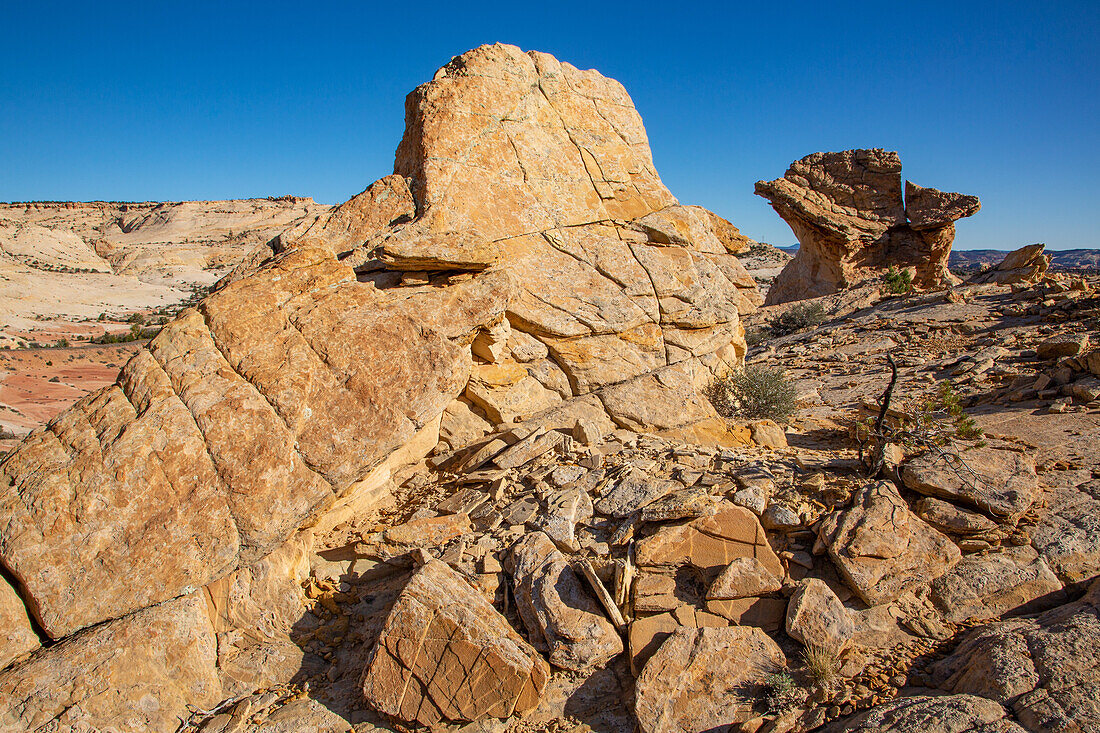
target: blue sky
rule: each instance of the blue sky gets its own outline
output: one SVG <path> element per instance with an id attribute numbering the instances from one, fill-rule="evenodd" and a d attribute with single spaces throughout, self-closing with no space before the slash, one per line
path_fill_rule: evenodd
<path id="1" fill-rule="evenodd" d="M 815 151 L 878 146 L 900 151 L 906 176 L 918 184 L 980 195 L 984 210 L 958 225 L 957 248 L 1011 248 L 1042 240 L 1052 248 L 1099 247 L 1095 223 L 1100 155 L 1100 2 L 1090 2 L 645 4 L 573 3 L 280 3 L 257 3 L 3 3 L 0 33 L 0 200 L 181 200 L 297 194 L 336 204 L 392 170 L 393 154 L 403 130 L 403 96 L 453 56 L 482 43 L 500 41 L 549 52 L 582 68 L 594 68 L 625 83 L 645 121 L 658 169 L 669 188 L 684 203 L 699 203 L 729 218 L 749 236 L 778 244 L 795 243 L 790 230 L 752 190 L 756 179 L 780 177 L 792 160 Z"/>

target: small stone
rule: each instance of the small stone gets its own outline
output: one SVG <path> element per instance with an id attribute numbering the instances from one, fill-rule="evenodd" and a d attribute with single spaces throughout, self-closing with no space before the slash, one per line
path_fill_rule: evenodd
<path id="1" fill-rule="evenodd" d="M 760 596 L 779 591 L 782 587 L 782 579 L 770 571 L 755 557 L 735 558 L 720 574 L 706 592 L 706 599 L 735 599 L 753 596 Z"/>
<path id="2" fill-rule="evenodd" d="M 743 507 L 752 511 L 755 515 L 760 516 L 764 513 L 767 505 L 767 497 L 763 491 L 758 487 L 750 487 L 739 490 L 732 495 L 731 500 L 734 504 Z"/>
<path id="3" fill-rule="evenodd" d="M 752 422 L 749 426 L 751 438 L 754 443 L 763 447 L 776 448 L 786 448 L 788 445 L 785 432 L 782 427 L 772 420 L 766 419 Z"/>
<path id="4" fill-rule="evenodd" d="M 455 538 L 472 531 L 473 526 L 466 512 L 416 520 L 387 529 L 382 535 L 387 542 L 409 546 L 422 547 L 440 547 Z"/>
<path id="5" fill-rule="evenodd" d="M 1049 360 L 1068 357 L 1075 357 L 1087 350 L 1089 343 L 1089 334 L 1063 334 L 1046 339 L 1036 347 L 1036 353 L 1039 358 Z"/>
<path id="6" fill-rule="evenodd" d="M 671 480 L 652 477 L 640 470 L 635 469 L 631 471 L 616 484 L 614 488 L 596 503 L 595 509 L 602 514 L 617 518 L 625 517 L 677 488 L 678 484 Z"/>
<path id="7" fill-rule="evenodd" d="M 598 425 L 590 420 L 578 419 L 573 427 L 572 434 L 573 438 L 582 445 L 589 446 L 597 445 L 602 441 L 603 437 L 602 431 Z"/>
<path id="8" fill-rule="evenodd" d="M 829 654 L 838 655 L 847 645 L 856 629 L 851 615 L 828 585 L 819 579 L 804 579 L 799 585 L 790 599 L 786 617 L 786 632 L 792 637 L 807 646 L 823 650 Z"/>
<path id="9" fill-rule="evenodd" d="M 800 528 L 802 525 L 802 521 L 798 514 L 786 506 L 774 503 L 769 505 L 761 516 L 761 522 L 766 529 L 782 531 L 788 531 Z"/>

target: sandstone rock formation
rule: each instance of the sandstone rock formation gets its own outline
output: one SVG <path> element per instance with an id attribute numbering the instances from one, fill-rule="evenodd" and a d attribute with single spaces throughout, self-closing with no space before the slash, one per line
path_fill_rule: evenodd
<path id="1" fill-rule="evenodd" d="M 881 273 L 889 267 L 913 270 L 913 283 L 919 287 L 937 287 L 955 281 L 946 268 L 954 233 L 954 220 L 975 214 L 981 206 L 977 197 L 923 188 L 907 181 L 903 198 L 901 179 L 901 162 L 898 153 L 877 149 L 825 153 L 814 153 L 793 163 L 782 179 L 756 182 L 756 194 L 766 198 L 779 215 L 790 225 L 801 246 L 796 256 L 779 275 L 768 292 L 767 304 L 775 304 L 830 294 Z"/>
<path id="2" fill-rule="evenodd" d="M 506 620 L 444 563 L 431 560 L 414 575 L 399 596 L 384 625 L 363 676 L 362 685 L 366 699 L 375 709 L 402 720 L 434 727 L 442 721 L 475 721 L 485 717 L 504 718 L 529 711 L 538 703 L 549 673 L 546 663 L 508 624 Z"/>
<path id="3" fill-rule="evenodd" d="M 961 554 L 957 546 L 914 514 L 891 483 L 882 482 L 866 486 L 855 494 L 852 507 L 845 512 L 829 516 L 820 531 L 839 570 L 857 594 L 870 606 L 894 600 L 905 591 L 941 575 L 959 561 Z"/>
<path id="4" fill-rule="evenodd" d="M 975 695 L 997 702 L 1009 709 L 1028 731 L 1054 730 L 1081 731 L 1096 729 L 1100 724 L 1100 668 L 1092 656 L 1081 652 L 1094 648 L 1100 638 L 1100 583 L 1094 582 L 1085 597 L 1079 601 L 1053 609 L 1035 618 L 1005 621 L 973 630 L 951 656 L 937 664 L 936 672 L 943 688 L 956 693 Z"/>
<path id="5" fill-rule="evenodd" d="M 438 730 L 591 730 L 930 731 L 989 733 L 1096 728 L 1095 665 L 1077 649 L 1096 644 L 1096 589 L 1077 599 L 1100 570 L 1100 479 L 1095 478 L 1100 351 L 1090 351 L 1091 285 L 1054 276 L 1031 288 L 963 284 L 948 298 L 873 301 L 875 285 L 829 299 L 838 313 L 829 325 L 774 339 L 751 357 L 797 373 L 805 405 L 785 433 L 766 423 L 734 430 L 717 417 L 697 388 L 716 371 L 739 362 L 741 317 L 754 307 L 733 255 L 748 244 L 731 226 L 703 209 L 666 202 L 629 100 L 612 81 L 500 45 L 464 54 L 413 95 L 397 169 L 339 207 L 311 212 L 248 254 L 210 297 L 175 320 L 125 368 L 119 383 L 80 402 L 0 463 L 0 728 L 16 730 L 162 730 L 179 733 L 373 730 L 423 725 Z M 886 481 L 869 484 L 841 426 L 882 394 L 887 352 L 899 356 L 898 407 L 930 394 L 929 374 L 949 374 L 991 445 L 958 450 L 980 481 L 963 481 L 937 454 L 896 456 Z M 975 202 L 909 186 L 910 233 L 938 232 Z M 839 657 L 830 682 L 797 656 L 801 646 Z"/>
<path id="6" fill-rule="evenodd" d="M 7 730 L 85 729 L 150 730 L 174 730 L 189 705 L 211 707 L 225 697 L 216 669 L 217 643 L 200 593 L 195 593 L 88 630 L 0 673 L 0 728 Z"/>
<path id="7" fill-rule="evenodd" d="M 1045 244 L 1036 243 L 1015 250 L 1006 255 L 1002 261 L 991 269 L 977 274 L 970 278 L 970 282 L 979 283 L 995 283 L 1003 285 L 1017 283 L 1034 283 L 1039 281 L 1046 272 L 1052 259 L 1052 255 L 1044 254 Z"/>
<path id="8" fill-rule="evenodd" d="M 324 533 L 378 504 L 396 471 L 436 451 L 468 467 L 491 459 L 503 470 L 568 446 L 577 425 L 590 441 L 621 427 L 728 445 L 747 442 L 718 416 L 700 391 L 713 374 L 739 365 L 745 349 L 740 317 L 761 302 L 756 286 L 733 255 L 748 243 L 732 225 L 699 207 L 680 206 L 655 173 L 640 118 L 620 84 L 541 55 L 497 44 L 459 56 L 408 97 L 406 133 L 396 155 L 395 172 L 332 210 L 309 208 L 290 228 L 252 250 L 203 302 L 181 314 L 125 366 L 116 384 L 89 396 L 29 437 L 0 464 L 0 563 L 11 573 L 25 607 L 64 659 L 81 629 L 116 634 L 138 616 L 203 588 L 209 600 L 220 692 L 232 694 L 287 680 L 301 659 L 282 621 L 274 625 L 256 608 L 265 601 L 292 615 L 302 599 L 261 583 L 274 556 L 304 526 Z M 525 682 L 504 702 L 444 693 L 429 685 L 419 696 L 386 688 L 382 671 L 369 676 L 379 708 L 411 720 L 470 719 L 534 706 L 545 674 L 533 658 Z M 572 525 L 592 511 L 587 495 L 564 491 L 543 526 L 564 547 L 573 546 Z M 452 522 L 426 522 L 381 540 L 390 549 L 449 541 Z M 574 648 L 567 666 L 599 664 L 622 648 L 614 630 L 590 653 Z M 782 572 L 752 515 L 747 549 Z M 743 550 L 714 554 L 723 564 Z M 252 587 L 267 600 L 246 600 Z M 280 560 L 286 579 L 298 572 Z"/>

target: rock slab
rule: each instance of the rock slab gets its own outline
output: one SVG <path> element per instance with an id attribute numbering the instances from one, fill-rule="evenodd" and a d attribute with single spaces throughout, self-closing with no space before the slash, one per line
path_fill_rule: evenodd
<path id="1" fill-rule="evenodd" d="M 399 595 L 382 628 L 361 680 L 366 701 L 376 710 L 399 719 L 432 727 L 446 721 L 475 721 L 486 717 L 503 718 L 530 711 L 538 704 L 550 672 L 546 662 L 511 627 L 501 615 L 460 576 L 443 562 L 432 560 L 419 569 Z"/>
<path id="2" fill-rule="evenodd" d="M 646 733 L 694 732 L 718 729 L 740 730 L 739 724 L 754 718 L 753 706 L 758 688 L 768 673 L 784 668 L 787 661 L 778 646 L 760 629 L 749 627 L 676 628 L 648 661 L 637 681 L 635 693 L 635 712 L 639 727 Z"/>
<path id="3" fill-rule="evenodd" d="M 914 514 L 891 483 L 881 482 L 866 486 L 854 495 L 851 508 L 839 514 L 830 515 L 823 523 L 822 534 L 826 541 L 829 554 L 847 582 L 863 601 L 872 606 L 895 600 L 904 592 L 934 580 L 956 564 L 962 556 L 959 548 L 944 535 L 934 529 Z"/>

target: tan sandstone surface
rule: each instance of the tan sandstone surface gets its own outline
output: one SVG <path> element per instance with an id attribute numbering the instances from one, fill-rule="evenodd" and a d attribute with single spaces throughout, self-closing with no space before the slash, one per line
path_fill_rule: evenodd
<path id="1" fill-rule="evenodd" d="M 925 266 L 927 291 L 894 298 L 872 284 L 821 297 L 824 323 L 745 342 L 774 316 L 738 258 L 755 249 L 728 221 L 676 201 L 657 176 L 638 114 L 621 84 L 537 53 L 494 44 L 458 56 L 409 96 L 395 170 L 337 208 L 308 211 L 238 257 L 213 293 L 169 321 L 117 377 L 34 431 L 0 463 L 0 730 L 288 731 L 704 731 L 807 733 L 813 731 L 1000 733 L 1094 730 L 1100 720 L 1100 675 L 1091 657 L 1074 652 L 1100 644 L 1096 605 L 1100 568 L 1100 495 L 1093 472 L 1100 454 L 1100 311 L 1092 282 L 1058 277 L 940 289 L 938 252 L 913 244 L 914 267 Z M 912 187 L 899 220 L 900 178 L 884 157 L 889 196 L 851 186 L 845 246 L 904 228 L 906 241 L 943 244 L 951 221 L 976 207 L 965 197 Z M 881 445 L 882 465 L 870 463 L 865 419 L 876 416 L 889 375 L 888 353 L 900 371 L 888 424 L 899 425 L 947 382 L 986 434 Z M 789 421 L 723 419 L 704 394 L 714 378 L 745 362 L 782 368 L 795 385 L 799 409 Z M 56 367 L 35 362 L 34 380 Z"/>

